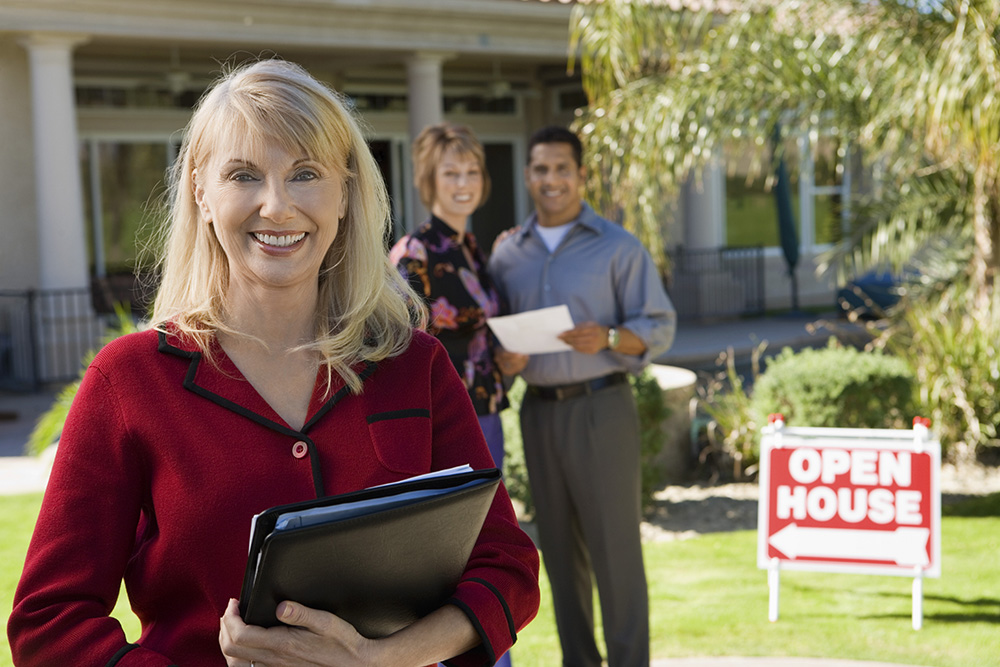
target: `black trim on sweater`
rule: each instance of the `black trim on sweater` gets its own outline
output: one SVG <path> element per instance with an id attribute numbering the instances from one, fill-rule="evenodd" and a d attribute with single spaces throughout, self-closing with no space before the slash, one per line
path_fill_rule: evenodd
<path id="1" fill-rule="evenodd" d="M 497 657 L 487 635 L 478 618 L 466 603 L 456 598 L 450 598 L 443 604 L 451 604 L 459 608 L 468 618 L 472 624 L 475 630 L 482 640 L 481 647 L 486 654 L 487 661 L 484 665 L 495 665 Z M 442 664 L 447 665 L 452 664 L 447 659 Z"/>
<path id="2" fill-rule="evenodd" d="M 475 577 L 466 580 L 472 582 L 476 582 L 486 587 L 496 596 L 502 607 L 506 617 L 511 638 L 512 644 L 516 643 L 517 637 L 516 628 L 509 608 L 504 598 L 498 589 L 491 583 L 481 578 Z"/>
<path id="3" fill-rule="evenodd" d="M 414 417 L 421 417 L 430 418 L 430 413 L 429 409 L 423 408 L 413 408 L 411 409 L 403 409 L 384 412 L 369 415 L 365 418 L 368 424 L 372 424 L 380 421 L 403 418 Z"/>
<path id="4" fill-rule="evenodd" d="M 184 388 L 222 407 L 247 418 L 256 423 L 279 433 L 302 440 L 307 443 L 315 494 L 317 498 L 325 496 L 325 486 L 321 471 L 318 449 L 315 444 L 305 433 L 338 402 L 351 392 L 346 385 L 336 392 L 324 403 L 311 420 L 304 425 L 302 431 L 297 431 L 285 425 L 267 418 L 241 405 L 223 397 L 199 385 L 195 381 L 198 368 L 203 358 L 202 352 L 183 350 L 167 342 L 165 331 L 158 331 L 158 351 L 192 359 L 182 384 Z M 371 376 L 377 368 L 377 363 L 367 362 L 359 375 L 362 381 Z"/>
<path id="5" fill-rule="evenodd" d="M 139 648 L 139 644 L 127 644 L 117 651 L 108 662 L 105 667 L 114 667 L 122 658 L 126 654 L 135 649 Z"/>
<path id="6" fill-rule="evenodd" d="M 345 385 L 332 396 L 317 412 L 312 419 L 304 425 L 303 431 L 307 431 L 333 407 L 337 403 L 350 392 L 350 388 Z M 362 382 L 368 379 L 377 369 L 377 363 L 366 361 L 363 368 L 358 374 L 359 378 Z"/>

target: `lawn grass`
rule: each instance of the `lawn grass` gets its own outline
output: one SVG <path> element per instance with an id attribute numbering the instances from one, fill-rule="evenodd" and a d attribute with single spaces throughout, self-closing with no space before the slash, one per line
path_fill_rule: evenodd
<path id="1" fill-rule="evenodd" d="M 1000 548 L 1000 493 L 945 508 L 942 524 L 942 578 L 924 581 L 924 627 L 916 632 L 911 627 L 911 579 L 899 577 L 782 572 L 780 620 L 768 623 L 766 573 L 756 568 L 756 533 L 752 531 L 709 534 L 686 541 L 650 543 L 645 548 L 651 607 L 652 651 L 655 658 L 732 655 L 823 657 L 890 662 L 931 667 L 1000 667 L 1000 571 L 996 566 Z M 6 620 L 41 495 L 0 496 L 0 608 Z M 549 667 L 561 663 L 548 586 L 543 572 L 542 605 L 537 619 L 522 632 L 512 654 L 517 667 Z M 0 647 L 0 667 L 12 665 L 5 631 Z M 138 635 L 134 618 L 127 621 L 126 632 L 131 639 Z M 130 617 L 121 604 L 115 614 L 120 618 Z"/>

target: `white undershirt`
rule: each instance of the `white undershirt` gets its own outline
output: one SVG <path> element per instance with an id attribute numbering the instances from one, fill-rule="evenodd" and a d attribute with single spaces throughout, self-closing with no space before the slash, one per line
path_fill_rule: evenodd
<path id="1" fill-rule="evenodd" d="M 554 252 L 566 235 L 577 222 L 572 221 L 563 225 L 547 227 L 536 223 L 535 227 L 550 252 Z"/>

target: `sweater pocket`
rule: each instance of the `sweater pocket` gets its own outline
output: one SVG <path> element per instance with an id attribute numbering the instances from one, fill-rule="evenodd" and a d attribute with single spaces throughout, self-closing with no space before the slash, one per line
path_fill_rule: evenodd
<path id="1" fill-rule="evenodd" d="M 410 475 L 422 474 L 430 471 L 431 460 L 432 426 L 429 409 L 424 408 L 397 410 L 373 414 L 367 417 L 368 428 L 377 458 L 385 468 L 394 472 Z"/>

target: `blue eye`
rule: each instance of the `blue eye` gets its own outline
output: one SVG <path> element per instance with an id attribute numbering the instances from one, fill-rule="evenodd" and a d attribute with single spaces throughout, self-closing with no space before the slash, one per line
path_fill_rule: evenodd
<path id="1" fill-rule="evenodd" d="M 255 177 L 250 172 L 244 171 L 238 171 L 231 174 L 229 178 L 234 181 L 239 182 L 247 182 L 255 180 Z"/>
<path id="2" fill-rule="evenodd" d="M 305 170 L 297 173 L 293 178 L 293 180 L 302 181 L 309 181 L 317 179 L 319 177 L 317 173 L 311 170 Z"/>

